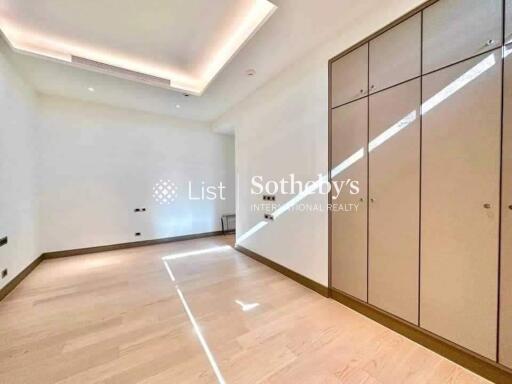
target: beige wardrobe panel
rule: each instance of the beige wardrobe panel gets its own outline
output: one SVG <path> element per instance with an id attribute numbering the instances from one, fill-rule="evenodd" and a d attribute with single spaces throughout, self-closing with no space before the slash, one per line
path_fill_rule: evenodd
<path id="1" fill-rule="evenodd" d="M 372 93 L 419 76 L 421 72 L 421 14 L 418 13 L 405 21 L 379 36 L 370 42 L 370 69 L 369 73 L 370 81 L 370 93 Z"/>
<path id="2" fill-rule="evenodd" d="M 361 300 L 367 301 L 367 206 L 366 202 L 367 192 L 367 157 L 365 153 L 367 142 L 367 116 L 368 100 L 365 98 L 332 110 L 332 182 L 338 182 L 350 179 L 359 182 L 359 194 L 353 196 L 348 188 L 342 188 L 342 192 L 337 199 L 333 193 L 332 205 L 351 204 L 357 205 L 357 210 L 347 211 L 332 211 L 331 237 L 331 281 L 333 287 Z M 357 154 L 362 154 L 361 158 L 357 160 Z M 350 164 L 346 168 L 342 164 Z"/>
<path id="3" fill-rule="evenodd" d="M 426 76 L 423 80 L 422 171 L 420 326 L 426 329 L 488 358 L 496 360 L 498 248 L 501 109 L 501 49 Z"/>
<path id="4" fill-rule="evenodd" d="M 366 95 L 368 90 L 368 44 L 366 44 L 351 52 L 332 63 L 331 72 L 331 84 L 332 106 L 335 107 L 357 99 Z"/>
<path id="5" fill-rule="evenodd" d="M 500 46 L 502 39 L 502 0 L 440 0 L 423 11 L 423 74 L 471 57 L 490 49 Z"/>
<path id="6" fill-rule="evenodd" d="M 512 45 L 507 50 L 508 55 L 505 60 L 504 87 L 504 112 L 502 168 L 502 205 L 501 250 L 501 292 L 500 297 L 501 301 L 500 306 L 500 351 L 499 362 L 512 368 Z"/>
<path id="7" fill-rule="evenodd" d="M 420 79 L 416 79 L 371 96 L 370 101 L 370 109 L 369 198 L 369 285 L 368 300 L 371 304 L 417 325 L 418 321 L 419 239 L 420 134 Z"/>
<path id="8" fill-rule="evenodd" d="M 506 2 L 506 7 L 505 36 L 505 40 L 507 44 L 512 42 L 512 0 L 505 0 Z"/>

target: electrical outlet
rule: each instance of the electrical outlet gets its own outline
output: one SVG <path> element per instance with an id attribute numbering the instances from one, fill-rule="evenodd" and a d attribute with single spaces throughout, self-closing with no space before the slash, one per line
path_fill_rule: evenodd
<path id="1" fill-rule="evenodd" d="M 8 275 L 8 270 L 7 268 L 3 270 L 2 270 L 1 274 L 1 278 L 3 279 L 7 277 Z"/>

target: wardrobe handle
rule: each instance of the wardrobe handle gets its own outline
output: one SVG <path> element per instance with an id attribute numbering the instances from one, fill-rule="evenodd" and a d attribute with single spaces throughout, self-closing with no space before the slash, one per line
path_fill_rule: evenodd
<path id="1" fill-rule="evenodd" d="M 376 199 L 372 198 L 369 200 L 373 203 L 376 201 L 374 200 Z"/>
<path id="2" fill-rule="evenodd" d="M 486 203 L 482 206 L 486 209 L 491 209 L 491 204 L 490 203 Z"/>
<path id="3" fill-rule="evenodd" d="M 361 198 L 359 199 L 360 202 L 364 202 L 364 198 Z M 512 206 L 511 206 L 512 207 Z M 511 208 L 512 209 L 512 208 Z"/>
<path id="4" fill-rule="evenodd" d="M 496 40 L 492 39 L 488 39 L 477 51 L 477 53 L 483 51 L 481 50 L 489 49 L 487 48 L 491 47 L 496 44 Z"/>
<path id="5" fill-rule="evenodd" d="M 512 209 L 512 205 L 509 205 L 508 207 L 511 211 Z"/>

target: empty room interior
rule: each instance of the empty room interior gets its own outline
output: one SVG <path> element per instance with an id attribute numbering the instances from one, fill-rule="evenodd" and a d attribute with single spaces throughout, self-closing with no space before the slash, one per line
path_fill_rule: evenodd
<path id="1" fill-rule="evenodd" d="M 512 0 L 65 0 L 0 0 L 0 384 L 196 384 L 377 384 L 512 383 L 512 55 Z"/>

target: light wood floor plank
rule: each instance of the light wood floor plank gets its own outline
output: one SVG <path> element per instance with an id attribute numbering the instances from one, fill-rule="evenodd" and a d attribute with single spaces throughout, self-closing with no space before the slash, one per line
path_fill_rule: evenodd
<path id="1" fill-rule="evenodd" d="M 269 384 L 296 383 L 391 384 L 487 383 L 483 379 L 338 303 L 323 297 L 230 248 L 166 261 L 176 281 L 172 281 L 161 257 L 234 244 L 232 236 L 216 237 L 44 261 L 0 305 L 0 384 L 36 384 L 117 383 L 122 384 L 217 383 L 218 379 L 193 327 L 184 306 L 185 301 L 226 383 Z"/>

